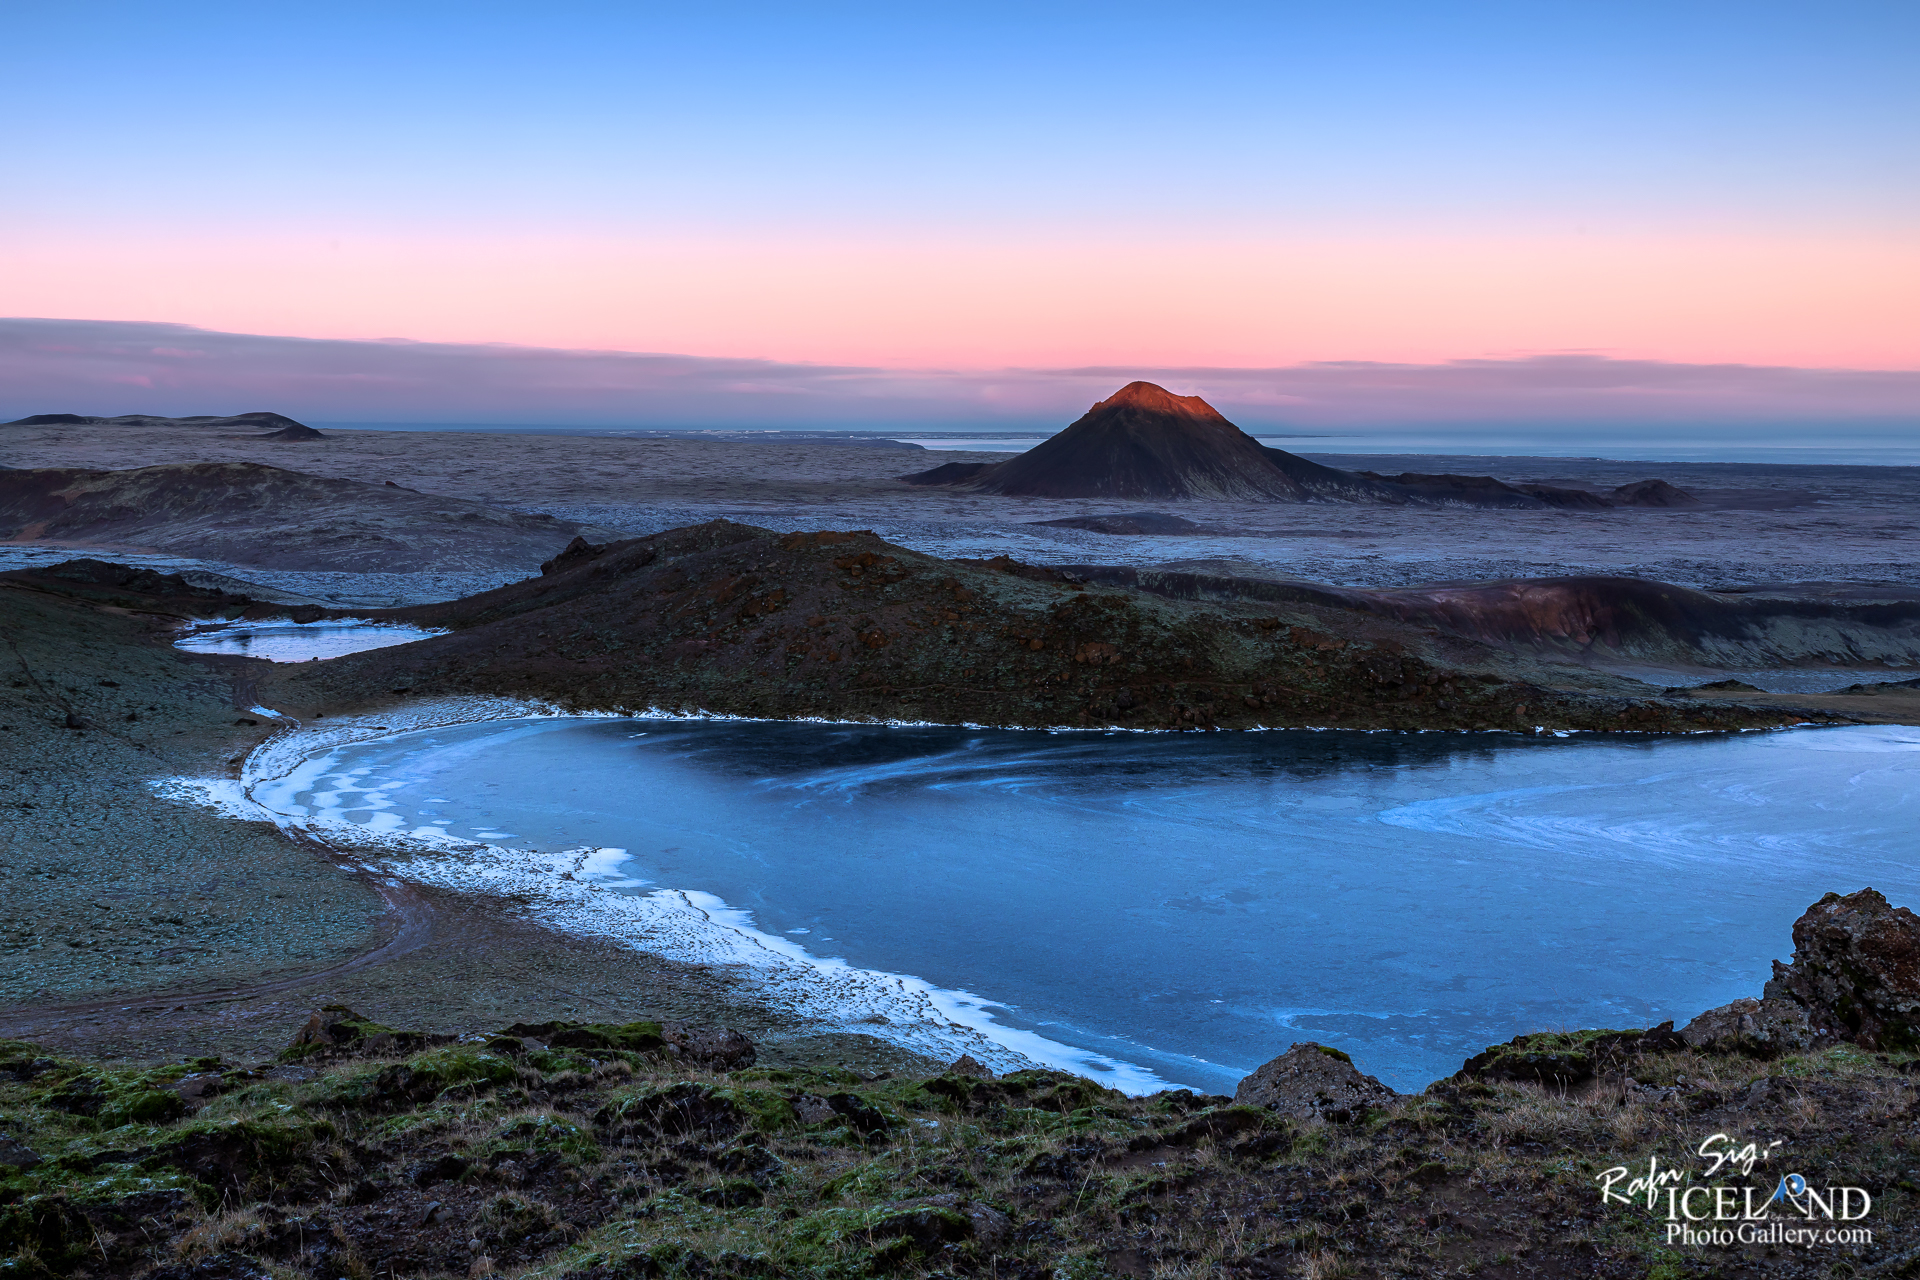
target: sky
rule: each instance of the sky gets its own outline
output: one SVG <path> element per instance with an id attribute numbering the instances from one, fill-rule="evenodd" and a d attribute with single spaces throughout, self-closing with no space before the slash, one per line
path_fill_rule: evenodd
<path id="1" fill-rule="evenodd" d="M 1077 370 L 1154 371 L 1274 421 L 1446 422 L 1473 416 L 1793 423 L 1920 423 L 1910 374 L 1920 367 L 1920 8 L 1909 3 L 1293 4 L 872 6 L 415 3 L 72 3 L 17 7 L 3 24 L 10 107 L 0 131 L 0 316 L 8 316 L 0 411 L 205 412 L 261 407 L 330 418 L 624 421 L 640 424 L 890 422 L 904 411 L 990 426 L 1079 411 L 1092 397 Z M 167 358 L 157 324 L 213 335 Z M 235 361 L 272 349 L 278 381 Z M 658 380 L 675 359 L 700 378 Z M 1631 388 L 1607 402 L 1594 380 Z"/>

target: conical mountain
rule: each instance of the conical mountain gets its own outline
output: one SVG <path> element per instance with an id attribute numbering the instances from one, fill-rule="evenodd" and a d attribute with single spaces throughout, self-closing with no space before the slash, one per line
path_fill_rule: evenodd
<path id="1" fill-rule="evenodd" d="M 969 489 L 1008 495 L 1062 498 L 1188 499 L 1300 502 L 1329 498 L 1353 501 L 1406 501 L 1388 486 L 1260 445 L 1199 396 L 1178 396 L 1153 383 L 1136 380 L 1097 404 L 1071 426 L 1032 449 L 1005 462 L 978 468 L 953 463 L 907 479 L 918 484 L 962 484 Z"/>

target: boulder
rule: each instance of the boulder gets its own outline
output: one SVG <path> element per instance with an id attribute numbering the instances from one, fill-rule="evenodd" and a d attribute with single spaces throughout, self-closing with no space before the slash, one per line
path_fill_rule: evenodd
<path id="1" fill-rule="evenodd" d="M 825 1099 L 817 1095 L 803 1093 L 792 1098 L 791 1102 L 796 1116 L 802 1125 L 807 1127 L 838 1122 L 839 1115 Z"/>
<path id="2" fill-rule="evenodd" d="M 1690 1048 L 1709 1053 L 1739 1053 L 1763 1059 L 1812 1048 L 1818 1039 L 1804 1007 L 1789 1000 L 1745 998 L 1700 1014 L 1678 1032 Z"/>
<path id="3" fill-rule="evenodd" d="M 664 1025 L 664 1038 L 669 1051 L 683 1060 L 718 1071 L 750 1068 L 756 1062 L 757 1054 L 755 1043 L 744 1034 L 726 1027 L 697 1027 L 671 1022 Z"/>
<path id="4" fill-rule="evenodd" d="M 931 1251 L 944 1244 L 968 1240 L 991 1246 L 1001 1244 L 1011 1231 L 1012 1223 L 1006 1214 L 992 1206 L 949 1192 L 924 1198 L 888 1204 L 882 1216 L 867 1230 L 868 1238 L 877 1241 L 892 1239 L 909 1241 L 922 1250 Z"/>
<path id="5" fill-rule="evenodd" d="M 42 1163 L 41 1157 L 19 1140 L 8 1134 L 0 1133 L 0 1167 L 16 1170 L 30 1169 Z"/>
<path id="6" fill-rule="evenodd" d="M 562 573 L 598 558 L 607 551 L 610 544 L 591 544 L 585 537 L 576 535 L 560 553 L 540 565 L 540 572 L 544 576 Z"/>
<path id="7" fill-rule="evenodd" d="M 1813 1032 L 1855 1042 L 1870 1049 L 1893 1050 L 1920 1047 L 1920 917 L 1908 908 L 1893 908 L 1878 891 L 1867 887 L 1847 896 L 1829 892 L 1793 924 L 1794 958 L 1790 966 L 1774 962 L 1774 976 L 1763 989 L 1767 1001 L 1790 1001 L 1805 1010 Z"/>
<path id="8" fill-rule="evenodd" d="M 995 1073 L 970 1055 L 964 1054 L 945 1069 L 943 1074 L 988 1080 L 996 1079 Z"/>
<path id="9" fill-rule="evenodd" d="M 1287 1053 L 1266 1063 L 1240 1082 L 1234 1095 L 1234 1103 L 1265 1108 L 1283 1115 L 1298 1118 L 1318 1117 L 1333 1121 L 1361 1120 L 1368 1108 L 1386 1105 L 1398 1095 L 1373 1077 L 1361 1073 L 1344 1052 L 1313 1042 L 1293 1044 Z"/>
<path id="10" fill-rule="evenodd" d="M 288 1046 L 288 1052 L 294 1054 L 358 1044 L 391 1035 L 391 1029 L 355 1012 L 345 1005 L 331 1004 L 312 1014 Z"/>
<path id="11" fill-rule="evenodd" d="M 313 1055 L 344 1056 L 371 1054 L 407 1054 L 453 1041 L 454 1036 L 394 1030 L 340 1004 L 328 1004 L 312 1015 L 279 1056 L 282 1061 L 296 1061 Z"/>

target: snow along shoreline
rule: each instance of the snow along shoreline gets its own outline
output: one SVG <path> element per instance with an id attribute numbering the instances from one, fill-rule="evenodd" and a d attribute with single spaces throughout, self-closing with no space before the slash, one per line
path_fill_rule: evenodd
<path id="1" fill-rule="evenodd" d="M 356 852 L 367 864 L 396 879 L 488 897 L 560 931 L 606 940 L 675 962 L 726 970 L 744 983 L 748 997 L 808 1033 L 857 1032 L 942 1061 L 967 1053 L 999 1072 L 1042 1066 L 1079 1074 L 1134 1095 L 1173 1087 L 1148 1069 L 996 1022 L 992 1001 L 969 992 L 939 988 L 919 978 L 867 969 L 813 955 L 796 942 L 755 929 L 750 915 L 703 891 L 664 889 L 640 893 L 620 869 L 626 850 L 577 847 L 552 851 L 516 849 L 412 831 L 399 833 L 305 813 L 295 798 L 326 777 L 339 751 L 357 744 L 433 728 L 535 718 L 676 720 L 739 718 L 672 713 L 572 712 L 542 703 L 496 698 L 460 698 L 308 725 L 263 706 L 251 710 L 284 726 L 247 756 L 238 780 L 180 777 L 155 782 L 158 794 L 205 804 L 231 817 L 268 822 Z"/>

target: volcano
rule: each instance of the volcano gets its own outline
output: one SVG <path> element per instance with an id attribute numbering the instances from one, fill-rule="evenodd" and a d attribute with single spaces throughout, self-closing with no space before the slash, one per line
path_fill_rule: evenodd
<path id="1" fill-rule="evenodd" d="M 1536 483 L 1511 485 L 1487 476 L 1406 473 L 1396 476 L 1336 469 L 1259 443 L 1198 396 L 1178 396 L 1151 382 L 1134 381 L 1099 403 L 1063 431 L 1022 454 L 1000 463 L 949 463 L 899 478 L 910 485 L 943 487 L 1012 496 L 1055 498 L 1207 500 L 1298 503 L 1332 502 L 1439 507 L 1602 510 L 1617 506 L 1680 507 L 1698 505 L 1698 499 L 1662 480 L 1647 480 L 1618 488 L 1609 495 Z"/>
<path id="2" fill-rule="evenodd" d="M 1098 403 L 1065 430 L 1032 449 L 1002 463 L 981 465 L 951 463 L 905 478 L 909 484 L 955 486 L 1004 495 L 1056 498 L 1203 499 L 1234 501 L 1301 502 L 1320 500 L 1404 503 L 1410 498 L 1393 485 L 1320 465 L 1259 443 L 1198 396 L 1178 396 L 1151 382 L 1135 381 Z"/>

